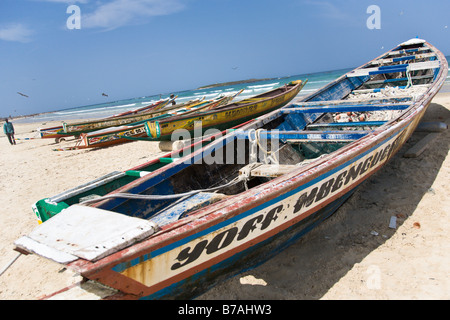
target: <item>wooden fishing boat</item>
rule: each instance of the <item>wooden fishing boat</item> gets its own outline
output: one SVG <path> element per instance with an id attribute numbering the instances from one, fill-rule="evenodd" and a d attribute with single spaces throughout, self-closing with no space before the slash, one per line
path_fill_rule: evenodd
<path id="1" fill-rule="evenodd" d="M 105 118 L 80 122 L 68 123 L 64 122 L 61 130 L 61 127 L 56 127 L 45 129 L 39 129 L 42 138 L 53 138 L 57 139 L 63 137 L 68 137 L 73 136 L 78 137 L 83 133 L 99 130 L 112 127 L 130 124 L 145 120 L 148 120 L 166 113 L 172 110 L 191 105 L 199 102 L 198 99 L 186 102 L 182 104 L 167 106 L 178 97 L 166 99 L 161 102 L 156 103 L 150 108 L 144 108 L 142 111 L 130 114 L 127 111 L 125 116 L 120 114 Z"/>
<path id="2" fill-rule="evenodd" d="M 133 141 L 146 136 L 145 123 L 149 120 L 143 120 L 129 125 L 118 127 L 113 127 L 81 134 L 80 139 L 77 141 L 75 146 L 56 149 L 53 150 L 59 151 L 92 148 L 101 148 L 119 144 Z M 204 101 L 200 100 L 196 103 L 183 104 L 163 114 L 152 118 L 152 121 L 156 121 L 161 119 L 165 119 L 183 114 L 190 114 L 199 112 L 203 110 L 210 110 L 227 104 L 240 94 L 244 90 L 240 90 L 239 92 L 227 95 L 221 95 L 214 99 Z"/>
<path id="3" fill-rule="evenodd" d="M 87 285 L 110 290 L 99 297 L 106 299 L 170 299 L 195 297 L 225 278 L 236 274 L 268 259 L 306 233 L 337 210 L 361 183 L 384 166 L 412 134 L 433 98 L 437 94 L 447 77 L 448 65 L 443 54 L 425 40 L 413 39 L 399 45 L 384 55 L 344 75 L 306 98 L 263 116 L 215 140 L 204 147 L 181 158 L 102 197 L 70 206 L 15 242 L 15 249 L 24 253 L 35 253 L 64 265 L 82 275 L 85 282 L 61 290 L 51 297 L 69 298 Z M 428 57 L 418 57 L 418 53 L 429 53 Z M 393 78 L 399 87 L 391 87 Z"/>
<path id="4" fill-rule="evenodd" d="M 190 101 L 182 104 L 168 105 L 178 97 L 170 98 L 167 103 L 163 105 L 159 105 L 155 108 L 149 111 L 135 115 L 131 115 L 120 117 L 90 121 L 74 123 L 63 123 L 64 133 L 74 135 L 79 135 L 82 133 L 118 126 L 126 125 L 138 122 L 145 120 L 149 120 L 155 117 L 159 116 L 175 109 L 178 109 L 182 107 L 187 107 L 192 104 L 197 103 L 196 101 Z"/>
<path id="5" fill-rule="evenodd" d="M 179 134 L 188 136 L 201 135 L 210 129 L 224 130 L 282 107 L 295 98 L 302 88 L 306 85 L 306 81 L 298 80 L 256 96 L 218 108 L 200 113 L 190 114 L 186 114 L 161 120 L 147 122 L 145 126 L 148 137 L 146 140 L 179 140 Z M 178 134 L 173 136 L 174 131 Z"/>
<path id="6" fill-rule="evenodd" d="M 38 128 L 37 130 L 41 138 L 45 139 L 52 138 L 56 139 L 56 142 L 59 142 L 59 139 L 63 137 L 70 137 L 72 134 L 67 134 L 64 130 L 63 125 L 59 126 L 44 128 Z M 149 111 L 156 108 L 166 106 L 170 101 L 170 99 L 162 99 L 152 104 L 133 110 L 128 111 L 105 118 L 108 119 L 120 117 L 130 115 L 137 114 Z"/>

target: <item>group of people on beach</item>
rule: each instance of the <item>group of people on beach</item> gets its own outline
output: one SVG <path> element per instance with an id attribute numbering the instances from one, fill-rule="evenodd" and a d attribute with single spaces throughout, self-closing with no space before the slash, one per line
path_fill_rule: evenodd
<path id="1" fill-rule="evenodd" d="M 12 123 L 8 121 L 7 117 L 3 126 L 3 130 L 9 141 L 11 145 L 16 145 L 16 142 L 14 136 L 14 127 Z"/>

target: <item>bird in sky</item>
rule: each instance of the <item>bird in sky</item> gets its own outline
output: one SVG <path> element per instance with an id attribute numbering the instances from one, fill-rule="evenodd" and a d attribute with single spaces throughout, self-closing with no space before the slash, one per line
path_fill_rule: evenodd
<path id="1" fill-rule="evenodd" d="M 29 96 L 20 92 L 17 92 L 18 94 L 27 98 L 29 97 Z"/>

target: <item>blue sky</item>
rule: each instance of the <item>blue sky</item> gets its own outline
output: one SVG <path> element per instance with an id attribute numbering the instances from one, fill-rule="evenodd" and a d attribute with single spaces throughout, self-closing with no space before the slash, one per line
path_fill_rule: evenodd
<path id="1" fill-rule="evenodd" d="M 212 83 L 255 78 L 275 77 L 356 67 L 392 48 L 401 42 L 417 36 L 435 45 L 446 54 L 450 56 L 450 0 L 421 1 L 415 0 L 333 0 L 108 0 L 0 0 L 0 116 L 30 114 L 194 88 Z M 366 11 L 370 5 L 378 5 L 381 11 L 381 29 L 369 29 L 365 23 L 370 16 Z M 74 4 L 80 8 L 80 29 L 68 29 L 67 22 L 73 12 L 67 13 L 67 7 Z M 101 96 L 104 91 L 109 97 Z"/>

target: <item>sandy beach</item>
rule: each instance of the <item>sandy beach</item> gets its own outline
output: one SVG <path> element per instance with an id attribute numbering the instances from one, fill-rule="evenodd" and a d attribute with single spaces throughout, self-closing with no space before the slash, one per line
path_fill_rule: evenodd
<path id="1" fill-rule="evenodd" d="M 450 129 L 438 136 L 418 158 L 406 158 L 402 155 L 428 133 L 416 132 L 407 143 L 385 168 L 366 181 L 350 199 L 330 218 L 295 244 L 264 264 L 224 282 L 197 298 L 230 300 L 249 299 L 434 299 L 443 300 L 450 299 L 450 187 L 450 160 L 449 155 Z M 3 208 L 0 213 L 1 232 L 0 237 L 0 270 L 18 254 L 13 249 L 13 242 L 37 227 L 37 219 L 30 206 L 35 202 L 117 170 L 126 170 L 162 155 L 156 142 L 139 141 L 97 150 L 53 151 L 54 148 L 71 145 L 73 140 L 56 145 L 53 139 L 22 139 L 36 137 L 36 128 L 61 124 L 57 122 L 18 124 L 13 122 L 16 131 L 17 145 L 11 146 L 1 130 L 0 137 L 0 202 Z M 80 280 L 78 276 L 56 264 L 33 255 L 21 256 L 0 278 L 0 300 L 33 300 Z M 450 93 L 440 93 L 434 99 L 422 121 L 450 122 Z M 396 229 L 389 228 L 391 216 L 397 216 Z"/>

